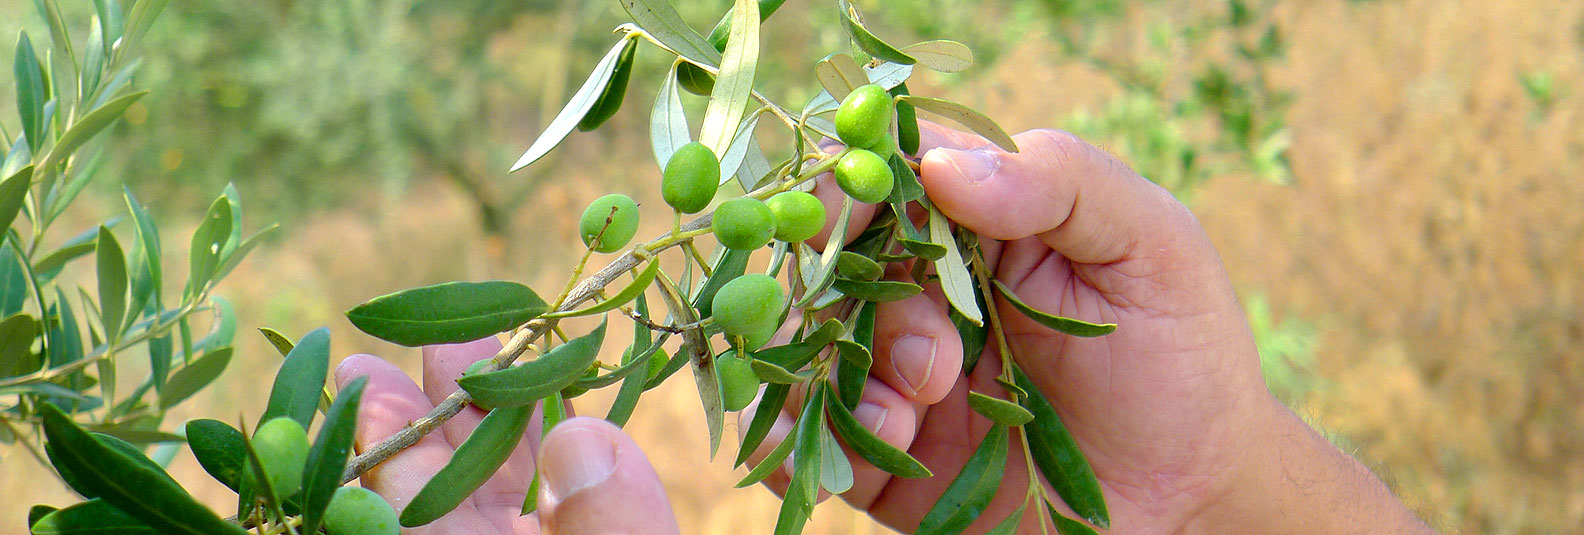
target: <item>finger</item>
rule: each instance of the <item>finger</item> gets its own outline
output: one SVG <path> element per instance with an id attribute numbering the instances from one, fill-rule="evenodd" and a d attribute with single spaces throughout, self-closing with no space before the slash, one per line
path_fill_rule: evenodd
<path id="1" fill-rule="evenodd" d="M 402 430 L 411 422 L 423 417 L 433 406 L 406 373 L 388 362 L 370 355 L 354 355 L 344 360 L 336 369 L 336 379 L 339 387 L 358 377 L 368 377 L 362 400 L 355 437 L 358 452 L 364 451 L 381 440 Z M 428 434 L 412 446 L 402 450 L 361 476 L 361 485 L 380 494 L 398 511 L 403 510 L 418 492 L 451 457 L 452 449 L 439 434 Z M 465 503 L 439 520 L 410 533 L 492 533 L 498 528 L 476 512 L 471 503 Z"/>
<path id="2" fill-rule="evenodd" d="M 1128 251 L 1143 245 L 1153 246 L 1179 240 L 1196 227 L 1189 212 L 1166 191 L 1144 179 L 1110 155 L 1068 133 L 1054 130 L 1034 130 L 1015 136 L 1020 152 L 1013 155 L 990 145 L 971 150 L 938 149 L 924 155 L 921 180 L 930 196 L 948 217 L 989 238 L 1008 240 L 1038 235 L 1049 246 L 1073 261 L 1089 264 L 1111 263 L 1123 259 Z"/>
<path id="3" fill-rule="evenodd" d="M 874 358 L 871 373 L 908 399 L 925 405 L 939 402 L 950 391 L 961 369 L 963 357 L 961 340 L 940 303 L 929 294 L 920 294 L 906 299 L 878 304 L 873 342 Z M 899 265 L 889 269 L 888 278 L 901 281 L 908 277 Z"/>
<path id="4" fill-rule="evenodd" d="M 569 420 L 557 426 L 545 437 L 540 457 L 543 478 L 540 493 L 539 519 L 546 535 L 569 535 L 622 533 L 630 535 L 666 535 L 680 533 L 665 492 L 652 466 L 637 445 L 614 425 L 599 419 L 583 417 Z"/>

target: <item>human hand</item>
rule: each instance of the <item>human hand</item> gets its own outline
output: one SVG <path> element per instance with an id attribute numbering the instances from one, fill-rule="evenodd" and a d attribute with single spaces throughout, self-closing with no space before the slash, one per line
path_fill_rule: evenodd
<path id="1" fill-rule="evenodd" d="M 541 440 L 541 414 L 537 408 L 525 435 L 502 468 L 457 509 L 430 524 L 405 533 L 442 535 L 507 534 L 561 535 L 611 533 L 642 535 L 672 535 L 679 531 L 663 487 L 641 449 L 617 427 L 597 418 L 572 418 L 557 425 Z M 455 381 L 474 361 L 493 357 L 502 346 L 494 337 L 471 343 L 423 347 L 423 384 L 422 389 L 400 369 L 376 356 L 354 355 L 341 362 L 336 371 L 337 384 L 343 385 L 357 377 L 368 376 L 355 438 L 359 448 L 374 444 L 420 418 L 458 387 Z M 377 492 L 400 511 L 450 459 L 453 451 L 474 429 L 486 413 L 471 404 L 439 428 L 362 476 L 361 484 Z M 541 478 L 537 513 L 524 516 L 519 514 L 537 463 Z"/>
<path id="2" fill-rule="evenodd" d="M 1293 460 L 1314 458 L 1365 490 L 1385 490 L 1361 467 L 1329 447 L 1274 399 L 1263 381 L 1252 335 L 1217 253 L 1192 214 L 1173 197 L 1100 149 L 1064 132 L 1040 129 L 1015 136 L 1021 152 L 1010 155 L 978 137 L 925 123 L 923 129 L 921 182 L 937 207 L 953 221 L 978 234 L 989 271 L 1035 309 L 1088 321 L 1119 324 L 1114 334 L 1088 339 L 1059 334 L 1025 318 L 998 296 L 995 304 L 1016 361 L 1052 403 L 1094 469 L 1109 508 L 1113 531 L 1124 533 L 1175 533 L 1233 525 L 1248 527 L 1247 516 L 1305 504 L 1298 500 L 1284 501 L 1266 466 L 1272 452 L 1289 451 Z M 998 392 L 999 352 L 991 341 L 971 375 L 962 374 L 963 348 L 937 284 L 920 296 L 879 305 L 874 338 L 874 365 L 856 416 L 889 443 L 908 451 L 936 474 L 932 479 L 895 478 L 852 455 L 855 485 L 842 498 L 892 528 L 911 532 L 960 470 L 992 424 L 966 406 L 967 391 Z M 968 531 L 982 533 L 1022 503 L 1030 472 L 1022 455 L 1010 455 L 999 494 Z M 784 413 L 751 460 L 762 459 L 791 430 L 791 419 Z M 815 190 L 833 215 L 842 193 L 825 177 Z M 876 207 L 861 205 L 854 209 L 851 236 L 866 226 Z M 784 467 L 765 482 L 783 493 L 788 477 Z M 1033 514 L 1025 515 L 1021 532 L 1037 530 Z M 887 275 L 904 279 L 908 271 L 897 268 Z M 791 398 L 785 406 L 794 412 L 802 404 Z M 824 243 L 825 232 L 810 243 Z"/>

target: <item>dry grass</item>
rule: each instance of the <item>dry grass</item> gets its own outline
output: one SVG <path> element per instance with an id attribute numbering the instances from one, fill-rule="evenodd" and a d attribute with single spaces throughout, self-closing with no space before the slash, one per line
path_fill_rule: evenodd
<path id="1" fill-rule="evenodd" d="M 1572 533 L 1584 526 L 1584 442 L 1575 413 L 1584 402 L 1584 274 L 1584 89 L 1584 62 L 1573 34 L 1584 4 L 1540 1 L 1491 2 L 1410 0 L 1359 3 L 1332 0 L 1289 3 L 1282 12 L 1291 54 L 1277 79 L 1299 95 L 1292 113 L 1295 186 L 1282 187 L 1235 179 L 1216 180 L 1198 194 L 1194 208 L 1217 244 L 1238 287 L 1267 294 L 1273 306 L 1319 324 L 1318 371 L 1327 385 L 1300 401 L 1299 408 L 1389 480 L 1404 498 L 1449 532 Z M 441 184 L 422 185 L 396 206 L 356 206 L 289 225 L 283 248 L 261 251 L 223 287 L 242 313 L 241 360 L 221 379 L 229 388 L 211 390 L 172 418 L 257 414 L 266 392 L 262 375 L 274 366 L 271 350 L 245 329 L 266 324 L 297 334 L 315 325 L 333 325 L 337 354 L 372 350 L 416 370 L 416 353 L 378 344 L 352 331 L 337 312 L 373 295 L 422 283 L 490 276 L 526 278 L 538 288 L 558 288 L 561 265 L 576 253 L 575 232 L 565 216 L 602 191 L 620 189 L 658 207 L 659 198 L 640 184 L 652 165 L 645 150 L 622 151 L 613 161 L 599 157 L 601 144 L 645 148 L 640 120 L 624 112 L 616 138 L 576 137 L 560 157 L 572 162 L 597 162 L 573 179 L 557 179 L 521 217 L 526 227 L 509 272 L 493 272 L 476 252 L 483 248 L 465 200 Z M 699 533 L 768 533 L 777 503 L 764 489 L 731 490 L 730 439 L 720 460 L 707 461 L 703 426 L 689 380 L 681 377 L 645 400 L 630 428 L 665 478 L 684 530 Z M 1107 90 L 1081 82 L 1083 73 L 1041 68 L 1044 44 L 1022 46 L 1003 67 L 955 92 L 982 94 L 981 103 L 1011 129 L 1049 126 L 1078 102 L 1096 102 Z M 64 503 L 71 496 L 17 452 L 7 451 L 0 526 L 20 526 L 27 503 Z M 1537 118 L 1516 80 L 1519 72 L 1550 70 L 1564 93 L 1551 114 Z M 859 515 L 829 504 L 818 509 L 811 533 L 883 532 Z M 174 469 L 178 478 L 216 507 L 226 507 L 227 493 L 202 475 L 189 456 L 179 456 Z M 578 403 L 584 413 L 602 414 L 606 399 L 597 393 Z M 622 172 L 630 162 L 644 174 Z"/>

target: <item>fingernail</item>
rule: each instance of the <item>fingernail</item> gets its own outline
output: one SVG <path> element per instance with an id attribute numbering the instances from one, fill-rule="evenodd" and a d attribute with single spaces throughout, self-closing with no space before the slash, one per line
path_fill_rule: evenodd
<path id="1" fill-rule="evenodd" d="M 954 169 L 965 179 L 970 182 L 978 182 L 988 178 L 999 168 L 999 159 L 989 152 L 981 150 L 963 151 L 947 151 L 948 160 Z"/>
<path id="2" fill-rule="evenodd" d="M 883 425 L 889 410 L 877 404 L 867 402 L 863 402 L 853 411 L 855 418 L 869 430 L 878 432 Z"/>
<path id="3" fill-rule="evenodd" d="M 891 348 L 891 364 L 895 372 L 906 384 L 913 394 L 917 394 L 929 379 L 932 373 L 937 344 L 935 338 L 915 335 L 906 335 L 894 342 Z"/>
<path id="4" fill-rule="evenodd" d="M 616 462 L 616 444 L 599 431 L 585 429 L 571 429 L 558 433 L 552 433 L 543 446 L 540 470 L 545 483 L 552 494 L 560 499 L 564 499 L 582 490 L 602 483 L 613 473 Z"/>

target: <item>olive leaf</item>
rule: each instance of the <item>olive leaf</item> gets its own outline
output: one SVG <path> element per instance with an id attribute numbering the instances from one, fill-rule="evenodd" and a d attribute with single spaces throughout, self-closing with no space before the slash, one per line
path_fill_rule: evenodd
<path id="1" fill-rule="evenodd" d="M 699 140 L 716 154 L 725 154 L 742 119 L 745 107 L 751 96 L 759 52 L 759 15 L 757 0 L 737 0 L 733 10 L 733 20 L 717 79 L 712 90 L 699 135 Z"/>
<path id="2" fill-rule="evenodd" d="M 617 67 L 620 58 L 629 45 L 632 35 L 623 36 L 597 64 L 589 77 L 546 128 L 508 171 L 515 172 L 537 161 L 554 148 L 576 127 L 583 118 L 595 105 L 611 80 Z"/>
<path id="3" fill-rule="evenodd" d="M 721 60 L 721 52 L 716 50 L 707 40 L 686 24 L 668 0 L 620 0 L 620 4 L 638 26 L 665 46 L 685 58 L 711 66 L 717 66 Z"/>
<path id="4" fill-rule="evenodd" d="M 624 99 L 629 79 L 632 72 L 638 43 L 637 39 L 623 39 L 624 46 L 609 80 L 594 103 L 578 122 L 577 129 L 584 132 L 594 130 L 612 117 L 619 109 Z"/>
<path id="5" fill-rule="evenodd" d="M 671 157 L 677 149 L 692 141 L 690 127 L 677 90 L 676 71 L 684 62 L 680 59 L 673 63 L 670 73 L 664 78 L 661 86 L 657 93 L 650 120 L 650 137 L 651 145 L 658 167 L 663 170 Z"/>
<path id="6" fill-rule="evenodd" d="M 523 406 L 531 404 L 570 385 L 587 370 L 596 358 L 603 341 L 607 323 L 603 322 L 590 333 L 553 348 L 532 361 L 490 373 L 464 376 L 457 380 L 460 387 L 472 396 L 474 403 L 486 408 Z"/>
<path id="7" fill-rule="evenodd" d="M 166 383 L 164 391 L 160 393 L 160 410 L 169 409 L 195 394 L 217 378 L 224 371 L 232 356 L 232 348 L 221 348 L 208 352 L 175 372 Z"/>
<path id="8" fill-rule="evenodd" d="M 928 228 L 931 241 L 945 248 L 945 255 L 934 263 L 940 282 L 941 288 L 953 310 L 975 325 L 983 325 L 983 316 L 978 304 L 975 287 L 965 261 L 950 227 L 950 222 L 937 208 L 931 206 Z"/>
<path id="9" fill-rule="evenodd" d="M 756 376 L 765 381 L 772 384 L 787 385 L 798 384 L 806 381 L 813 376 L 813 370 L 806 370 L 800 373 L 794 373 L 776 364 L 762 360 L 755 359 L 750 362 L 751 368 Z"/>
<path id="10" fill-rule="evenodd" d="M 1064 516 L 1053 507 L 1047 504 L 1047 511 L 1051 517 L 1059 535 L 1099 535 L 1094 529 L 1077 520 L 1071 519 Z"/>
<path id="11" fill-rule="evenodd" d="M 647 373 L 627 375 L 604 419 L 620 427 L 624 425 L 634 410 L 648 380 L 648 361 L 656 358 L 653 353 L 658 351 L 663 359 L 664 354 L 660 343 L 652 343 L 650 330 L 643 324 L 635 321 L 633 325 L 633 341 L 622 358 L 623 368 L 641 360 L 645 361 L 642 369 Z M 634 300 L 634 310 L 641 317 L 649 317 L 649 312 L 647 300 L 641 292 Z M 646 355 L 639 358 L 638 352 L 642 352 Z M 647 345 L 650 349 L 644 350 Z"/>
<path id="12" fill-rule="evenodd" d="M 897 140 L 899 149 L 905 154 L 917 154 L 920 147 L 920 133 L 915 106 L 905 102 L 898 102 L 895 107 L 897 126 Z M 910 188 L 895 195 L 906 200 L 891 200 L 888 202 L 909 202 L 923 195 L 922 187 L 909 166 L 906 175 L 910 180 L 903 182 L 903 173 L 897 169 L 897 157 L 892 155 L 893 173 L 897 176 L 900 186 Z M 906 83 L 900 83 L 888 91 L 894 97 L 910 95 Z M 904 160 L 901 167 L 907 167 Z"/>
<path id="13" fill-rule="evenodd" d="M 994 285 L 1004 298 L 1026 317 L 1042 325 L 1066 334 L 1083 337 L 1095 337 L 1105 335 L 1115 331 L 1117 324 L 1098 324 L 1052 315 L 1033 308 L 1017 296 L 1012 290 L 999 280 L 992 280 Z"/>
<path id="14" fill-rule="evenodd" d="M 335 492 L 341 485 L 345 469 L 352 450 L 361 399 L 368 377 L 359 377 L 347 383 L 339 392 L 334 401 L 325 412 L 326 417 L 309 452 L 305 466 L 301 499 L 303 523 L 301 532 L 306 533 L 316 533 L 323 514 Z"/>
<path id="15" fill-rule="evenodd" d="M 450 460 L 419 491 L 400 513 L 400 524 L 405 527 L 415 527 L 428 524 L 454 509 L 491 477 L 507 459 L 523 436 L 533 411 L 533 404 L 523 404 L 519 406 L 497 408 L 489 412 L 461 445 L 457 447 Z"/>
<path id="16" fill-rule="evenodd" d="M 800 244 L 800 271 L 803 275 L 806 292 L 793 306 L 800 308 L 805 307 L 814 302 L 826 289 L 831 287 L 835 280 L 836 260 L 843 248 L 848 230 L 848 223 L 852 216 L 853 200 L 848 196 L 843 196 L 842 208 L 822 253 L 817 255 L 805 244 Z"/>
<path id="17" fill-rule="evenodd" d="M 918 63 L 936 71 L 946 73 L 955 73 L 966 69 L 972 65 L 974 60 L 972 51 L 965 45 L 952 40 L 932 40 L 913 44 L 903 48 L 902 51 L 916 59 Z"/>
<path id="18" fill-rule="evenodd" d="M 869 83 L 868 75 L 850 55 L 842 53 L 834 53 L 827 56 L 817 63 L 815 67 L 815 75 L 817 80 L 833 100 L 842 101 L 852 90 Z"/>
<path id="19" fill-rule="evenodd" d="M 784 405 L 791 387 L 784 384 L 771 384 L 766 386 L 759 400 L 747 431 L 744 433 L 737 456 L 734 461 L 734 466 L 741 466 L 758 447 L 767 435 Z"/>
<path id="20" fill-rule="evenodd" d="M 122 96 L 102 105 L 75 121 L 62 135 L 36 168 L 43 170 L 51 169 L 56 165 L 62 163 L 80 147 L 122 116 L 130 107 L 149 92 L 145 91 Z"/>
<path id="21" fill-rule="evenodd" d="M 44 109 L 48 98 L 46 84 L 42 68 L 27 33 L 23 30 L 19 36 L 15 49 L 13 71 L 16 82 L 16 103 L 22 126 L 22 132 L 32 152 L 37 153 L 43 146 L 43 131 L 46 126 Z"/>
<path id="22" fill-rule="evenodd" d="M 346 315 L 353 325 L 366 333 L 390 342 L 408 346 L 467 342 L 502 332 L 523 324 L 545 312 L 549 307 L 532 289 L 518 283 L 507 281 L 488 281 L 484 282 L 454 282 L 406 290 L 373 299 L 350 310 Z"/>
<path id="23" fill-rule="evenodd" d="M 763 459 L 740 480 L 733 487 L 742 488 L 760 482 L 782 465 L 784 460 L 791 454 L 796 444 L 795 436 L 789 434 Z M 739 454 L 745 458 L 748 454 Z M 752 452 L 744 447 L 745 451 Z"/>
<path id="24" fill-rule="evenodd" d="M 638 297 L 652 284 L 660 266 L 658 261 L 651 261 L 642 272 L 635 276 L 634 281 L 609 298 L 594 305 L 581 309 L 569 311 L 552 313 L 543 315 L 544 318 L 562 318 L 584 316 L 602 313 L 618 308 Z"/>
<path id="25" fill-rule="evenodd" d="M 32 344 L 37 334 L 38 321 L 26 313 L 17 313 L 0 322 L 0 350 L 0 377 L 12 377 L 31 373 L 41 367 L 43 363 L 31 349 Z"/>
<path id="26" fill-rule="evenodd" d="M 187 422 L 185 426 L 186 439 L 189 447 L 202 468 L 216 480 L 234 491 L 238 490 L 240 482 L 246 473 L 246 462 L 243 451 L 244 442 L 242 433 L 226 423 L 211 419 L 195 419 Z"/>
<path id="27" fill-rule="evenodd" d="M 832 287 L 850 297 L 866 301 L 881 302 L 888 302 L 901 300 L 917 295 L 922 292 L 922 287 L 911 282 L 883 280 L 879 281 L 857 281 L 842 279 L 838 279 L 833 282 Z"/>
<path id="28" fill-rule="evenodd" d="M 267 406 L 259 421 L 260 425 L 277 417 L 290 417 L 305 429 L 309 429 L 317 408 L 327 375 L 330 355 L 330 334 L 328 328 L 321 327 L 307 334 L 291 349 L 275 375 Z"/>
<path id="29" fill-rule="evenodd" d="M 996 122 L 979 112 L 961 104 L 937 98 L 914 96 L 898 97 L 898 102 L 913 105 L 919 109 L 933 113 L 952 120 L 968 128 L 1007 152 L 1016 153 L 1018 149 L 1014 140 Z"/>
<path id="30" fill-rule="evenodd" d="M 1101 528 L 1109 527 L 1109 516 L 1100 485 L 1092 469 L 1053 407 L 1043 394 L 1021 370 L 1014 368 L 1014 380 L 1028 395 L 1025 406 L 1035 418 L 1022 428 L 1029 438 L 1030 451 L 1037 467 L 1063 500 L 1075 513 Z"/>
<path id="31" fill-rule="evenodd" d="M 738 176 L 738 172 L 748 160 L 750 153 L 756 151 L 757 145 L 754 133 L 760 117 L 765 113 L 769 113 L 769 108 L 762 108 L 743 119 L 732 139 L 731 143 L 721 157 L 719 161 L 720 177 L 720 184 L 724 185 L 734 176 Z M 744 191 L 752 191 L 753 183 L 744 183 Z M 758 156 L 759 160 L 765 159 L 761 151 Z"/>
<path id="32" fill-rule="evenodd" d="M 960 533 L 982 514 L 999 488 L 1007 459 L 1008 441 L 1008 427 L 994 424 L 957 476 L 922 520 L 915 534 L 927 535 Z"/>
<path id="33" fill-rule="evenodd" d="M 925 478 L 934 476 L 930 470 L 906 452 L 885 442 L 868 429 L 841 403 L 828 401 L 826 405 L 830 415 L 830 424 L 846 443 L 861 457 L 876 467 L 894 475 L 907 478 Z"/>
<path id="34" fill-rule="evenodd" d="M 854 483 L 852 467 L 844 451 L 836 440 L 828 427 L 821 426 L 820 487 L 833 494 L 842 494 L 851 489 Z"/>
<path id="35" fill-rule="evenodd" d="M 998 424 L 1013 427 L 1021 426 L 1033 420 L 1035 416 L 1026 409 L 1012 402 L 977 392 L 970 391 L 968 395 L 968 404 L 974 411 Z"/>
<path id="36" fill-rule="evenodd" d="M 157 535 L 159 531 L 101 499 L 93 499 L 53 511 L 32 522 L 29 533 L 33 535 L 78 535 L 101 534 L 128 535 Z"/>
<path id="37" fill-rule="evenodd" d="M 910 65 L 916 62 L 914 58 L 882 40 L 869 31 L 862 22 L 856 7 L 843 0 L 841 4 L 844 12 L 844 22 L 852 41 L 865 52 L 876 58 L 898 64 Z"/>
<path id="38" fill-rule="evenodd" d="M 778 516 L 774 532 L 778 535 L 799 534 L 810 515 L 817 499 L 821 475 L 821 448 L 824 443 L 822 435 L 825 427 L 823 407 L 829 388 L 825 383 L 820 383 L 820 387 L 814 388 L 808 396 L 793 435 L 786 437 L 787 442 L 794 442 L 794 467 Z"/>
<path id="39" fill-rule="evenodd" d="M 837 259 L 837 271 L 839 275 L 848 279 L 860 281 L 871 281 L 878 280 L 883 274 L 883 269 L 881 265 L 868 257 L 849 251 L 842 251 Z"/>
<path id="40" fill-rule="evenodd" d="M 1027 506 L 1026 502 L 1017 509 L 1006 517 L 999 523 L 986 533 L 986 535 L 1013 535 L 1021 522 L 1023 514 Z"/>
<path id="41" fill-rule="evenodd" d="M 189 279 L 186 292 L 190 296 L 198 296 L 208 287 L 220 262 L 221 254 L 231 234 L 232 216 L 230 204 L 223 196 L 213 201 L 202 222 L 192 235 L 189 250 Z"/>
<path id="42" fill-rule="evenodd" d="M 11 224 L 20 211 L 31 185 L 31 180 L 34 167 L 26 166 L 10 176 L 0 183 L 0 236 L 4 235 L 10 228 Z"/>
<path id="43" fill-rule="evenodd" d="M 865 65 L 864 68 L 871 83 L 875 84 L 890 90 L 900 85 L 910 78 L 914 70 L 914 66 L 896 63 L 883 62 L 876 65 Z"/>

